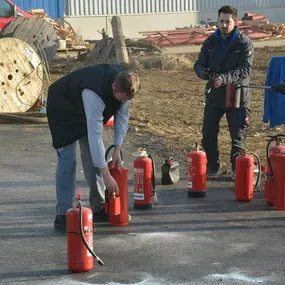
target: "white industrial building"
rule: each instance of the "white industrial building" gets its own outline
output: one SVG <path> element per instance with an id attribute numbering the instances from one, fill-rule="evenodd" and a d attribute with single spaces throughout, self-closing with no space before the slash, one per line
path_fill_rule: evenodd
<path id="1" fill-rule="evenodd" d="M 209 19 L 217 20 L 217 12 L 220 7 L 224 5 L 230 5 L 238 9 L 238 17 L 241 18 L 246 13 L 264 14 L 271 22 L 285 23 L 285 0 L 230 0 L 226 1 L 220 0 L 65 0 L 65 18 L 82 37 L 85 40 L 101 39 L 100 32 L 104 27 L 108 35 L 112 35 L 110 20 L 114 15 L 120 15 L 123 25 L 124 35 L 129 38 L 139 38 L 143 36 L 138 33 L 142 31 L 163 30 L 171 30 L 177 27 L 183 27 L 197 24 L 199 21 Z"/>

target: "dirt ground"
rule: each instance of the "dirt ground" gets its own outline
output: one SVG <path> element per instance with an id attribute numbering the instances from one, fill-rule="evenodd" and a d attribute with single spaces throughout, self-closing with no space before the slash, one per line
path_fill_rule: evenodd
<path id="1" fill-rule="evenodd" d="M 137 71 L 141 79 L 142 84 L 142 88 L 139 94 L 132 102 L 130 126 L 130 130 L 127 136 L 125 147 L 132 146 L 141 147 L 146 147 L 153 155 L 158 157 L 158 166 L 162 165 L 163 159 L 171 155 L 181 164 L 183 174 L 187 174 L 186 165 L 186 157 L 196 140 L 199 144 L 202 138 L 201 133 L 204 103 L 204 97 L 203 92 L 205 83 L 197 78 L 192 68 L 172 68 L 162 69 L 158 63 L 158 68 L 152 68 L 149 63 L 146 68 Z M 262 123 L 264 98 L 264 90 L 254 89 L 252 95 L 252 116 L 251 125 L 248 131 L 247 140 L 247 149 L 256 153 L 261 158 L 263 165 L 265 162 L 265 156 L 266 140 L 268 135 L 276 134 L 282 132 L 282 128 L 269 130 L 267 124 Z M 285 48 L 283 47 L 271 47 L 259 48 L 255 50 L 254 66 L 252 74 L 251 84 L 258 85 L 264 85 L 268 66 L 272 56 L 281 55 L 285 55 Z M 223 118 L 220 125 L 219 143 L 221 164 L 221 172 L 225 174 L 229 173 L 230 169 L 229 157 L 230 149 L 230 137 L 226 120 Z M 51 63 L 51 75 L 53 80 L 74 69 L 85 64 L 62 58 Z M 181 56 L 192 61 L 191 65 L 192 67 L 199 53 L 192 53 Z"/>

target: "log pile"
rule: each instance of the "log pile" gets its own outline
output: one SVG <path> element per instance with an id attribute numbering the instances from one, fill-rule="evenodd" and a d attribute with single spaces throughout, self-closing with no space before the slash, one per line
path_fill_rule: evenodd
<path id="1" fill-rule="evenodd" d="M 240 22 L 238 23 L 241 25 L 249 25 L 253 31 L 261 31 L 271 33 L 272 36 L 281 36 L 285 35 L 285 25 L 282 23 L 270 23 L 267 17 L 266 17 L 262 14 L 255 14 L 245 13 Z"/>
<path id="2" fill-rule="evenodd" d="M 66 46 L 67 48 L 78 49 L 85 49 L 86 47 L 85 43 L 84 42 L 76 33 L 70 24 L 66 22 L 66 21 L 59 18 L 57 22 L 51 18 L 47 15 L 43 9 L 33 9 L 28 12 L 31 14 L 35 17 L 40 18 L 42 18 L 51 24 L 56 32 L 59 39 L 67 41 L 66 42 Z"/>

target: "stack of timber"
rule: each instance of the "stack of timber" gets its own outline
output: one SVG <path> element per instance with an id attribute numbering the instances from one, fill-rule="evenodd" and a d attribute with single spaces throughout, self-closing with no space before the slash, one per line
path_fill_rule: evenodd
<path id="1" fill-rule="evenodd" d="M 66 46 L 67 48 L 76 49 L 86 49 L 86 44 L 74 30 L 70 24 L 65 20 L 62 20 L 60 17 L 57 22 L 51 18 L 47 15 L 43 9 L 33 9 L 29 11 L 33 16 L 37 18 L 41 18 L 48 22 L 53 28 L 55 31 L 58 37 L 58 39 L 65 40 L 66 42 Z"/>

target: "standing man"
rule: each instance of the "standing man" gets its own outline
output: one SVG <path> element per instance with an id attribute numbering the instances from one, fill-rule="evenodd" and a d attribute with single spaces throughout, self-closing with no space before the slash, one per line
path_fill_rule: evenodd
<path id="1" fill-rule="evenodd" d="M 130 100 L 134 98 L 140 86 L 139 76 L 127 71 L 121 65 L 99 64 L 81 68 L 61 78 L 52 84 L 49 88 L 47 102 L 47 116 L 53 142 L 53 146 L 56 150 L 58 159 L 56 174 L 56 193 L 57 197 L 56 214 L 54 225 L 56 229 L 66 230 L 66 211 L 72 207 L 72 201 L 75 195 L 76 181 L 76 142 L 79 142 L 84 173 L 87 182 L 90 188 L 90 205 L 92 209 L 94 221 L 107 221 L 108 217 L 105 213 L 104 207 L 105 199 L 105 187 L 111 192 L 119 192 L 118 186 L 109 171 L 105 159 L 105 150 L 102 138 L 103 125 L 114 115 L 115 122 L 114 131 L 115 147 L 112 156 L 113 166 L 118 166 L 121 162 L 120 151 L 123 140 L 128 128 Z"/>
<path id="2" fill-rule="evenodd" d="M 207 156 L 207 176 L 209 177 L 218 175 L 220 165 L 219 158 L 218 143 L 219 123 L 224 114 L 226 115 L 232 142 L 231 153 L 231 161 L 233 176 L 233 180 L 235 177 L 235 154 L 239 152 L 244 146 L 246 130 L 249 126 L 250 112 L 250 103 L 251 95 L 249 89 L 241 88 L 240 104 L 240 108 L 226 108 L 226 95 L 228 84 L 240 85 L 248 85 L 252 67 L 254 50 L 251 40 L 240 32 L 237 27 L 237 10 L 230 6 L 222 6 L 218 12 L 218 28 L 213 35 L 209 36 L 205 41 L 201 49 L 198 59 L 195 64 L 194 68 L 196 74 L 200 79 L 208 81 L 205 89 L 206 99 L 202 132 L 203 136 L 202 143 Z"/>

